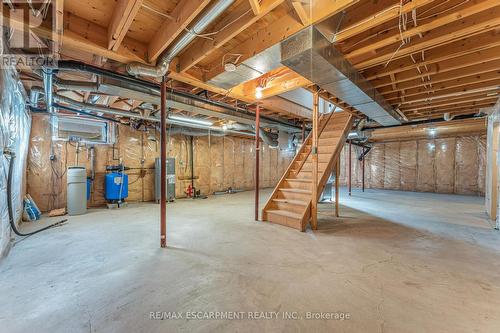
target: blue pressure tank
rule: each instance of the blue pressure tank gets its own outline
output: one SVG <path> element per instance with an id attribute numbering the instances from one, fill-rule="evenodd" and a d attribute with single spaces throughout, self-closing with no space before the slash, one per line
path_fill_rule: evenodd
<path id="1" fill-rule="evenodd" d="M 105 200 L 122 200 L 128 197 L 128 175 L 114 172 L 106 174 L 105 179 Z M 121 197 L 120 195 L 121 192 Z"/>
<path id="2" fill-rule="evenodd" d="M 91 190 L 92 180 L 89 178 L 87 178 L 87 201 L 90 200 L 91 194 Z"/>

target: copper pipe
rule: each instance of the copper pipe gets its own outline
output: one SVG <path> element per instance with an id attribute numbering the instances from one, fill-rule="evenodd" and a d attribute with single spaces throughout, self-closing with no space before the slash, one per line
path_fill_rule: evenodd
<path id="1" fill-rule="evenodd" d="M 256 149 L 255 156 L 255 209 L 255 221 L 259 221 L 259 179 L 260 157 L 260 139 L 259 135 L 260 131 L 260 107 L 258 104 L 256 108 L 255 132 L 255 145 Z"/>
<path id="2" fill-rule="evenodd" d="M 161 180 L 160 211 L 160 230 L 161 234 L 160 243 L 161 249 L 166 247 L 166 180 L 166 159 L 167 155 L 166 138 L 166 121 L 167 117 L 166 110 L 166 78 L 167 77 L 163 76 L 161 84 L 161 93 L 160 128 L 160 150 Z"/>

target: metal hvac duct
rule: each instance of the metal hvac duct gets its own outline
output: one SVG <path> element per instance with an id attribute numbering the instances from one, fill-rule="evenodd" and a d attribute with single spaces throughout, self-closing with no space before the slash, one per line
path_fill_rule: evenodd
<path id="1" fill-rule="evenodd" d="M 73 81 L 62 80 L 54 76 L 54 84 L 59 88 L 80 91 L 86 91 L 116 96 L 127 97 L 131 99 L 140 100 L 147 103 L 160 104 L 160 99 L 159 92 L 147 87 L 140 87 L 116 80 L 104 77 L 99 82 Z M 200 100 L 196 100 L 178 93 L 169 93 L 167 101 L 168 106 L 173 108 L 204 115 L 247 124 L 252 126 L 255 122 L 255 116 L 252 114 L 233 110 L 226 107 Z M 281 122 L 267 121 L 263 119 L 262 123 L 264 127 L 281 128 L 290 131 L 298 131 L 297 127 L 290 125 L 286 125 Z M 35 86 L 31 93 L 39 93 Z"/>
<path id="2" fill-rule="evenodd" d="M 63 60 L 58 62 L 58 68 L 54 71 L 58 72 L 65 71 L 72 71 L 90 73 L 99 76 L 98 92 L 110 95 L 126 97 L 155 104 L 160 104 L 160 88 L 157 83 L 141 79 L 120 73 L 101 68 L 81 62 L 69 60 Z M 206 99 L 196 95 L 171 90 L 167 93 L 169 98 L 167 101 L 171 107 L 225 119 L 253 124 L 255 120 L 255 115 L 242 107 Z M 289 122 L 261 116 L 261 120 L 262 126 L 266 127 L 283 129 L 289 132 L 296 132 L 301 128 Z M 76 85 L 75 81 L 69 81 Z"/>
<path id="3" fill-rule="evenodd" d="M 216 136 L 220 137 L 225 135 L 225 133 L 221 132 L 215 132 L 210 131 L 210 133 L 206 130 L 196 129 L 181 127 L 177 127 L 169 129 L 168 128 L 168 133 L 170 136 L 177 135 L 194 136 L 198 137 L 203 136 L 208 136 L 209 134 L 212 136 Z M 248 132 L 248 136 L 252 136 L 252 134 Z"/>
<path id="4" fill-rule="evenodd" d="M 132 112 L 114 108 L 80 102 L 67 97 L 55 94 L 53 96 L 53 101 L 57 103 L 64 103 L 78 110 L 79 110 L 118 116 L 122 117 L 140 119 L 155 122 L 160 122 L 160 118 L 152 116 L 147 116 Z M 173 125 L 186 127 L 203 130 L 208 130 L 216 132 L 250 136 L 254 136 L 254 133 L 249 133 L 236 130 L 227 129 L 227 130 L 217 126 L 207 126 L 170 119 L 168 119 L 166 123 Z M 39 93 L 43 93 L 43 89 L 36 87 L 32 87 L 33 90 Z"/>
<path id="5" fill-rule="evenodd" d="M 281 57 L 280 52 L 280 44 L 276 44 L 244 61 L 237 66 L 235 71 L 224 71 L 211 79 L 206 83 L 225 89 L 230 89 L 242 83 L 259 77 L 268 72 L 280 67 L 281 66 L 280 61 Z"/>
<path id="6" fill-rule="evenodd" d="M 261 128 L 259 128 L 259 133 L 260 137 L 263 141 L 265 143 L 271 147 L 274 148 L 279 146 L 278 137 L 277 135 L 267 132 Z M 254 133 L 255 133 L 255 126 L 245 124 L 235 123 L 230 123 L 232 124 L 227 124 L 226 123 L 225 128 L 231 130 L 246 131 L 250 131 Z"/>
<path id="7" fill-rule="evenodd" d="M 309 26 L 281 42 L 281 63 L 360 111 L 383 126 L 400 124 L 400 117 L 370 83 L 356 70 L 324 35 L 314 26 Z"/>
<path id="8" fill-rule="evenodd" d="M 180 37 L 176 43 L 160 56 L 156 66 L 151 66 L 136 62 L 127 65 L 127 72 L 132 75 L 140 75 L 152 77 L 163 77 L 167 72 L 171 61 L 192 41 L 201 33 L 221 14 L 235 1 L 233 0 L 220 0 L 215 4 L 190 28 L 185 30 L 184 34 Z"/>
<path id="9" fill-rule="evenodd" d="M 53 80 L 53 84 L 60 89 L 78 91 L 91 92 L 95 92 L 98 90 L 99 84 L 96 82 L 78 81 L 64 80 L 54 76 Z"/>

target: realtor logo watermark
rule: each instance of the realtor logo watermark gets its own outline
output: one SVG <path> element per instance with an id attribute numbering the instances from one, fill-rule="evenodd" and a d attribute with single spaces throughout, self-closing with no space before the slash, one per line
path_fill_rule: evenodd
<path id="1" fill-rule="evenodd" d="M 57 31 L 57 27 L 62 26 L 62 17 L 61 13 L 57 13 L 57 2 L 62 0 L 2 0 L 1 9 L 0 22 L 2 42 L 0 44 L 0 68 L 24 67 L 39 68 L 46 66 L 53 67 L 57 65 L 57 48 L 60 38 L 60 31 Z"/>
<path id="2" fill-rule="evenodd" d="M 149 312 L 149 320 L 333 320 L 342 321 L 351 319 L 351 314 L 348 312 L 337 311 L 327 312 L 312 312 L 282 311 L 274 312 L 276 311 L 187 311 L 183 312 L 169 311 L 158 311 L 154 312 Z"/>

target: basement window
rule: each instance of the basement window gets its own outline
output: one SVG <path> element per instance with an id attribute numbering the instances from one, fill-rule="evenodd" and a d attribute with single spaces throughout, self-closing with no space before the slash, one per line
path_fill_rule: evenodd
<path id="1" fill-rule="evenodd" d="M 56 126 L 57 140 L 66 141 L 76 141 L 91 144 L 110 144 L 114 143 L 114 125 L 106 121 L 87 119 L 72 117 L 58 117 L 56 121 Z"/>

